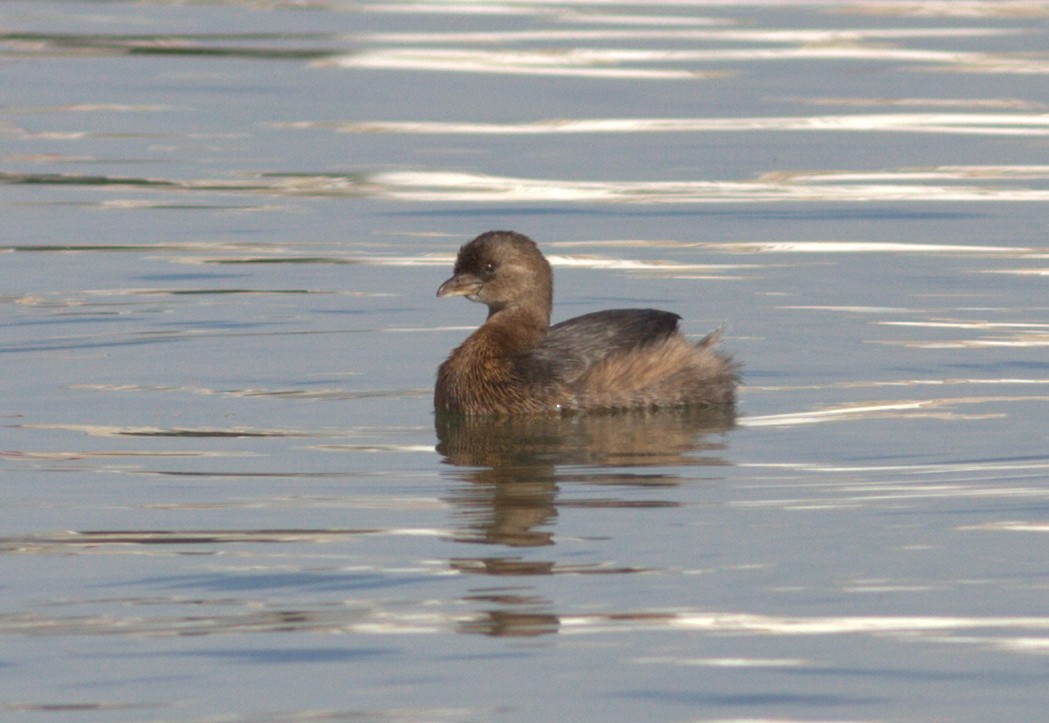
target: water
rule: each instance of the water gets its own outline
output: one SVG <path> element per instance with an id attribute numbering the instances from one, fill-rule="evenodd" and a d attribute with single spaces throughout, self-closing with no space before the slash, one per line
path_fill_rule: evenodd
<path id="1" fill-rule="evenodd" d="M 1049 505 L 1046 206 L 1049 201 L 1047 3 L 366 3 L 278 2 L 6 2 L 0 10 L 2 251 L 0 591 L 0 711 L 33 719 L 188 720 L 374 719 L 441 720 L 647 719 L 920 720 L 1040 719 L 1049 700 Z M 737 419 L 677 414 L 434 428 L 430 397 L 434 368 L 483 316 L 477 305 L 432 298 L 460 244 L 487 228 L 513 228 L 536 237 L 556 266 L 556 319 L 613 306 L 655 306 L 680 312 L 693 335 L 726 323 L 726 345 L 746 366 Z"/>

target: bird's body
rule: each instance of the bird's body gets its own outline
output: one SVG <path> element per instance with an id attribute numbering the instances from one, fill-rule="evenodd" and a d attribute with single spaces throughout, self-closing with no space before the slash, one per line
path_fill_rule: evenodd
<path id="1" fill-rule="evenodd" d="M 434 406 L 438 411 L 476 415 L 544 414 L 697 405 L 733 405 L 738 378 L 734 361 L 712 348 L 719 335 L 716 331 L 694 345 L 679 334 L 677 314 L 651 309 L 616 309 L 591 313 L 549 326 L 552 303 L 552 269 L 534 243 L 525 236 L 507 230 L 484 233 L 460 249 L 453 276 L 440 287 L 438 296 L 460 295 L 487 305 L 490 311 L 485 323 L 461 344 L 438 369 Z"/>

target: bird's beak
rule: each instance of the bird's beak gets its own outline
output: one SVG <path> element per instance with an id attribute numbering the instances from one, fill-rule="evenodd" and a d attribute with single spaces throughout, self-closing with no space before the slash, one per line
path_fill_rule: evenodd
<path id="1" fill-rule="evenodd" d="M 442 284 L 437 291 L 436 297 L 461 296 L 465 296 L 469 298 L 475 297 L 480 290 L 482 283 L 478 277 L 472 274 L 464 273 L 453 276 Z"/>

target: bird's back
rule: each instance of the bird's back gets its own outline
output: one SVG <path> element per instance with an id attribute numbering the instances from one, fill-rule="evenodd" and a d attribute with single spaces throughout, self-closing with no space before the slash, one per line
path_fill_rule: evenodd
<path id="1" fill-rule="evenodd" d="M 551 326 L 538 347 L 520 361 L 521 374 L 530 381 L 557 381 L 564 384 L 571 384 L 596 365 L 612 357 L 659 342 L 677 333 L 680 317 L 674 313 L 652 309 L 611 309 L 582 315 Z"/>

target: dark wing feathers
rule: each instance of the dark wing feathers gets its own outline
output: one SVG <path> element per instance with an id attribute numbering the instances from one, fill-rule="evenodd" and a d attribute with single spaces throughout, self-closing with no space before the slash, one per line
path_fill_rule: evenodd
<path id="1" fill-rule="evenodd" d="M 613 309 L 582 315 L 551 326 L 539 347 L 520 359 L 518 363 L 519 372 L 527 379 L 537 381 L 555 378 L 570 383 L 595 364 L 613 355 L 660 341 L 677 332 L 680 317 L 674 313 L 651 309 Z"/>

